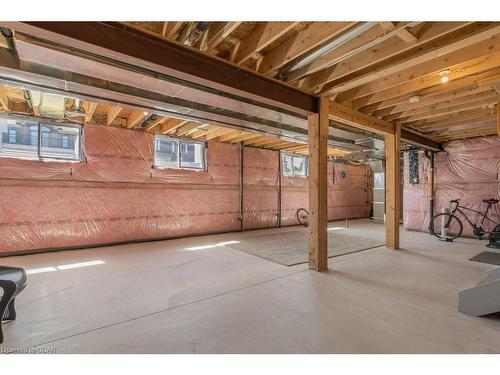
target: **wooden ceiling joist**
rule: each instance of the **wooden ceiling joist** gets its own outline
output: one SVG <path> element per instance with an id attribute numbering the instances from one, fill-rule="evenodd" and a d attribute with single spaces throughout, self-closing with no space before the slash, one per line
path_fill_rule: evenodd
<path id="1" fill-rule="evenodd" d="M 274 75 L 276 71 L 287 63 L 297 58 L 339 34 L 355 24 L 354 22 L 314 22 L 308 27 L 300 32 L 290 39 L 284 42 L 264 56 L 259 68 L 259 72 L 268 75 Z"/>
<path id="2" fill-rule="evenodd" d="M 235 57 L 234 62 L 238 64 L 243 64 L 257 53 L 258 53 L 295 27 L 300 22 L 263 22 L 265 23 L 260 23 L 256 26 L 254 31 L 243 40 L 242 40 Z"/>
<path id="3" fill-rule="evenodd" d="M 491 43 L 488 39 L 495 37 L 500 33 L 500 25 L 494 23 L 476 23 L 439 38 L 439 44 L 436 40 L 421 48 L 409 51 L 402 59 L 399 55 L 392 59 L 382 61 L 377 67 L 371 67 L 358 73 L 350 74 L 342 79 L 333 79 L 328 84 L 324 85 L 320 93 L 338 93 L 344 91 L 369 83 L 378 79 L 383 79 L 387 85 L 396 86 L 398 77 L 393 75 L 411 68 L 423 71 L 417 75 L 428 74 L 436 70 L 474 58 L 484 55 L 483 49 L 473 45 L 486 41 L 485 47 L 490 48 Z M 474 46 L 467 51 L 473 55 L 468 58 L 460 55 L 465 55 L 465 48 Z M 456 60 L 454 62 L 451 56 L 445 56 L 458 51 L 455 55 Z M 405 76 L 402 77 L 399 82 L 407 80 Z M 392 81 L 387 77 L 391 75 Z M 365 93 L 370 94 L 370 90 Z"/>
<path id="4" fill-rule="evenodd" d="M 117 117 L 121 111 L 123 109 L 119 106 L 112 106 L 114 107 L 110 107 L 106 115 L 106 125 L 111 125 L 113 122 Z"/>
<path id="5" fill-rule="evenodd" d="M 416 47 L 445 35 L 451 31 L 458 29 L 467 24 L 463 22 L 438 22 L 429 24 L 419 36 L 419 40 L 418 44 L 407 44 L 399 38 L 391 38 L 378 44 L 372 48 L 357 54 L 343 61 L 336 65 L 317 73 L 307 77 L 302 87 L 306 89 L 312 89 L 316 91 L 321 88 L 321 92 L 325 92 L 331 89 L 324 86 L 333 81 L 352 73 L 372 66 Z"/>

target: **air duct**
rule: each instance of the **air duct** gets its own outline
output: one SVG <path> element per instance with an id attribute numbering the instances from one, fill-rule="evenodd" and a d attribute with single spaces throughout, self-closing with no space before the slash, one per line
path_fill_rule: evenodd
<path id="1" fill-rule="evenodd" d="M 318 58 L 326 54 L 343 45 L 359 35 L 373 27 L 378 23 L 374 22 L 360 22 L 360 23 L 343 33 L 339 36 L 327 42 L 322 46 L 317 48 L 308 54 L 305 55 L 294 60 L 289 64 L 282 68 L 278 74 L 279 78 L 286 78 L 293 72 L 310 64 Z"/>
<path id="2" fill-rule="evenodd" d="M 39 115 L 44 117 L 59 118 L 63 118 L 65 110 L 65 97 L 59 95 L 44 93 L 37 91 L 31 90 L 30 92 L 31 100 L 31 104 L 33 108 L 37 111 Z"/>
<path id="3" fill-rule="evenodd" d="M 212 22 L 197 22 L 193 28 L 190 28 L 188 24 L 185 28 L 181 34 L 179 40 L 183 44 L 191 46 L 195 43 L 201 38 L 208 28 Z"/>

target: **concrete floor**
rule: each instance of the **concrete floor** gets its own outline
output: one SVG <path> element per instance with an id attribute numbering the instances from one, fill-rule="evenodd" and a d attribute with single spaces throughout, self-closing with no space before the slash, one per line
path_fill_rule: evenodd
<path id="1" fill-rule="evenodd" d="M 383 247 L 330 259 L 330 272 L 320 273 L 308 270 L 306 265 L 288 267 L 221 245 L 224 241 L 250 241 L 259 234 L 293 230 L 298 228 L 286 228 L 134 244 L 0 259 L 1 264 L 20 266 L 40 272 L 29 274 L 29 285 L 17 300 L 18 321 L 4 324 L 5 342 L 2 349 L 43 346 L 58 353 L 483 353 L 500 352 L 500 318 L 474 318 L 457 312 L 457 291 L 477 284 L 484 271 L 493 266 L 467 261 L 470 257 L 484 250 L 485 241 L 465 239 L 452 243 L 441 242 L 424 233 L 401 231 L 403 250 L 395 251 Z M 355 220 L 344 233 L 384 239 L 384 227 L 366 220 Z M 340 227 L 344 223 L 330 223 L 330 227 Z"/>

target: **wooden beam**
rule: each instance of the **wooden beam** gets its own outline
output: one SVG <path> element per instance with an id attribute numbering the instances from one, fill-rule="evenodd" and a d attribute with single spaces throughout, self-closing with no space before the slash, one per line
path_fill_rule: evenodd
<path id="1" fill-rule="evenodd" d="M 235 130 L 234 129 L 219 127 L 221 128 L 218 128 L 214 131 L 209 132 L 206 137 L 206 141 L 212 140 L 225 134 L 231 133 Z"/>
<path id="2" fill-rule="evenodd" d="M 418 38 L 405 28 L 400 28 L 396 33 L 398 37 L 406 43 L 416 43 L 418 42 Z"/>
<path id="3" fill-rule="evenodd" d="M 466 62 L 476 59 L 480 62 L 485 63 L 481 59 L 496 52 L 500 52 L 500 25 L 499 27 L 499 35 L 468 47 L 464 47 L 457 50 L 421 63 L 419 65 L 410 67 L 393 73 L 389 73 L 370 82 L 341 93 L 337 96 L 337 101 L 341 102 L 372 94 L 391 87 L 397 86 L 409 81 L 416 80 L 420 77 L 427 76 L 431 79 L 437 77 L 440 79 L 439 72 L 444 70 L 448 70 L 454 74 L 449 76 L 450 80 L 458 78 L 454 75 L 458 73 L 464 74 L 472 67 L 477 73 L 477 61 L 474 65 Z M 493 69 L 499 65 L 493 65 Z"/>
<path id="4" fill-rule="evenodd" d="M 309 268 L 319 271 L 327 270 L 328 266 L 328 256 L 327 233 L 328 218 L 327 213 L 328 174 L 327 169 L 327 143 L 329 131 L 329 99 L 325 97 L 319 97 L 319 113 L 308 116 L 309 161 L 309 261 Z"/>
<path id="5" fill-rule="evenodd" d="M 252 57 L 257 51 L 258 53 L 300 23 L 298 22 L 260 22 L 255 28 L 252 33 L 242 40 L 234 60 L 238 64 L 242 64 Z"/>
<path id="6" fill-rule="evenodd" d="M 446 85 L 442 84 L 424 88 L 412 93 L 420 97 L 420 101 L 411 106 L 418 107 L 420 103 L 423 105 L 446 100 L 451 98 L 465 96 L 464 91 L 470 91 L 479 88 L 483 88 L 496 82 L 500 82 L 500 68 L 495 68 L 487 71 L 459 78 L 447 83 Z M 382 115 L 398 112 L 398 106 L 402 105 L 404 107 L 409 105 L 409 94 L 403 94 L 395 97 L 359 107 L 355 101 L 349 102 L 349 106 L 378 117 L 378 114 Z M 364 100 L 370 96 L 360 98 Z M 387 112 L 377 112 L 385 110 Z"/>
<path id="7" fill-rule="evenodd" d="M 0 95 L 0 103 L 4 109 L 5 111 L 9 111 L 10 109 L 9 99 L 7 95 L 3 92 L 1 92 Z"/>
<path id="8" fill-rule="evenodd" d="M 440 143 L 426 137 L 420 134 L 415 133 L 402 128 L 401 131 L 401 138 L 407 143 L 433 151 L 442 151 L 443 147 Z"/>
<path id="9" fill-rule="evenodd" d="M 298 33 L 292 38 L 282 43 L 264 56 L 259 68 L 259 72 L 268 75 L 273 75 L 277 70 L 288 62 L 304 54 L 337 35 L 345 30 L 354 24 L 353 22 L 314 22 L 303 30 Z"/>
<path id="10" fill-rule="evenodd" d="M 439 74 L 431 73 L 424 76 L 414 78 L 399 85 L 381 90 L 374 93 L 362 96 L 349 102 L 350 106 L 357 108 L 404 95 L 408 95 L 425 89 L 446 86 L 441 83 Z M 470 60 L 458 64 L 447 68 L 450 72 L 448 76 L 450 81 L 445 85 L 453 84 L 455 80 L 460 80 L 466 77 L 481 73 L 490 69 L 498 68 L 500 64 L 500 51 L 495 53 Z M 346 97 L 359 96 L 350 92 L 340 94 L 342 102 Z"/>
<path id="11" fill-rule="evenodd" d="M 220 89 L 220 85 L 228 87 L 227 91 L 234 94 L 237 90 L 241 96 L 247 96 L 271 105 L 283 104 L 302 114 L 307 115 L 315 111 L 317 106 L 317 98 L 310 94 L 242 68 L 218 58 L 213 58 L 191 48 L 164 38 L 158 33 L 154 34 L 137 30 L 123 24 L 115 22 L 21 22 L 16 25 L 16 30 L 27 34 L 38 35 L 40 30 L 49 31 L 69 38 L 69 46 L 82 42 L 88 43 L 88 49 L 93 50 L 97 47 L 104 48 L 113 52 L 130 56 L 144 61 L 146 65 L 152 63 L 168 69 L 173 77 L 181 78 L 188 74 L 192 82 Z M 1 64 L 16 64 L 11 56 L 8 61 L 3 61 L 3 55 L 0 59 Z M 9 51 L 8 56 L 13 55 Z M 116 41 L 127 41 L 120 43 Z"/>
<path id="12" fill-rule="evenodd" d="M 401 124 L 396 124 L 394 133 L 384 135 L 385 145 L 386 170 L 385 174 L 386 182 L 386 220 L 385 224 L 386 232 L 386 247 L 393 249 L 399 249 L 399 232 L 400 210 L 400 160 L 401 128 Z"/>
<path id="13" fill-rule="evenodd" d="M 123 109 L 119 106 L 112 106 L 108 111 L 106 115 L 106 123 L 107 125 L 111 125 L 121 111 Z"/>
<path id="14" fill-rule="evenodd" d="M 159 125 L 166 121 L 167 119 L 167 118 L 162 116 L 158 116 L 157 118 L 145 127 L 145 131 L 151 131 Z"/>
<path id="15" fill-rule="evenodd" d="M 242 23 L 240 22 L 213 22 L 210 26 L 207 32 L 207 39 L 205 44 L 202 50 L 214 53 L 213 52 L 214 49 L 227 37 Z"/>
<path id="16" fill-rule="evenodd" d="M 423 106 L 388 115 L 382 118 L 386 121 L 392 121 L 409 117 L 409 118 L 414 117 L 423 116 L 422 118 L 434 117 L 441 113 L 445 114 L 482 106 L 488 104 L 493 98 L 497 98 L 498 94 L 490 90 L 484 92 L 466 96 L 460 98 L 456 98 L 452 101 L 449 100 L 442 103 L 434 103 L 431 105 Z M 476 101 L 479 105 L 473 105 Z"/>
<path id="17" fill-rule="evenodd" d="M 329 106 L 329 116 L 332 120 L 367 131 L 386 136 L 394 134 L 395 128 L 395 124 L 377 118 L 349 108 L 338 103 L 330 101 Z M 418 144 L 429 149 L 440 149 L 441 145 L 432 140 L 420 135 L 417 136 L 409 132 L 402 132 L 405 136 L 404 140 L 414 144 Z"/>
<path id="18" fill-rule="evenodd" d="M 200 124 L 195 122 L 191 123 L 188 122 L 188 123 L 184 125 L 181 127 L 177 128 L 176 133 L 175 131 L 176 136 L 182 136 L 187 134 L 200 126 Z"/>
<path id="19" fill-rule="evenodd" d="M 131 113 L 127 119 L 126 123 L 126 127 L 130 129 L 135 127 L 140 124 L 142 120 L 143 120 L 149 115 L 147 112 L 139 111 L 135 111 Z"/>
<path id="20" fill-rule="evenodd" d="M 480 128 L 468 129 L 457 131 L 445 133 L 435 137 L 441 141 L 447 141 L 457 139 L 462 139 L 476 137 L 493 135 L 497 134 L 497 125 L 492 125 L 494 126 L 489 126 Z"/>
<path id="21" fill-rule="evenodd" d="M 343 61 L 350 57 L 369 49 L 382 42 L 394 36 L 400 28 L 406 27 L 407 23 L 402 21 L 397 27 L 391 24 L 390 28 L 383 27 L 380 23 L 374 26 L 367 31 L 359 35 L 349 42 L 339 46 L 331 51 L 321 55 L 304 68 L 295 70 L 287 77 L 290 82 L 293 82 L 303 77 L 320 71 L 339 62 Z"/>
<path id="22" fill-rule="evenodd" d="M 161 125 L 161 129 L 160 133 L 162 134 L 166 134 L 185 124 L 189 122 L 189 120 L 178 119 L 176 118 L 171 118 L 167 120 L 166 121 L 166 122 Z"/>
<path id="23" fill-rule="evenodd" d="M 183 23 L 183 21 L 169 21 L 171 22 L 166 22 L 164 23 L 164 27 L 162 31 L 162 36 L 163 36 L 167 38 L 175 39 L 178 35 L 179 30 Z"/>
<path id="24" fill-rule="evenodd" d="M 259 133 L 255 133 L 245 132 L 241 136 L 233 139 L 229 142 L 234 143 L 243 142 L 254 139 L 258 139 L 263 135 Z"/>
<path id="25" fill-rule="evenodd" d="M 462 36 L 462 29 L 450 34 L 436 42 L 432 43 L 426 48 L 419 49 L 415 52 L 406 54 L 401 57 L 397 56 L 381 63 L 374 67 L 368 68 L 355 73 L 351 73 L 342 79 L 331 79 L 330 82 L 323 86 L 320 93 L 337 93 L 357 87 L 379 79 L 387 80 L 388 76 L 405 70 L 417 66 L 421 69 L 424 69 L 419 65 L 456 51 L 460 54 L 464 48 L 469 47 L 496 36 L 500 33 L 500 25 L 493 24 L 485 26 L 474 24 L 466 27 L 467 33 Z M 453 63 L 438 62 L 434 61 L 434 68 L 440 69 L 436 65 L 445 66 L 453 65 Z M 461 62 L 468 59 L 462 58 Z"/>
<path id="26" fill-rule="evenodd" d="M 85 111 L 85 117 L 84 122 L 86 123 L 90 123 L 92 119 L 94 113 L 97 107 L 97 103 L 93 102 L 85 101 L 82 105 L 82 106 Z"/>
<path id="27" fill-rule="evenodd" d="M 384 135 L 394 134 L 394 125 L 390 123 L 351 109 L 338 103 L 330 101 L 329 104 L 329 115 L 331 119 L 360 129 Z"/>
<path id="28" fill-rule="evenodd" d="M 329 67 L 306 78 L 302 88 L 315 90 L 321 88 L 324 84 L 365 68 L 372 66 L 416 47 L 416 44 L 408 44 L 398 38 L 390 38 L 375 46 L 351 57 L 343 61 L 336 65 Z M 460 22 L 435 22 L 425 26 L 425 31 L 419 37 L 419 41 L 418 45 L 431 41 L 466 25 L 468 23 Z"/>

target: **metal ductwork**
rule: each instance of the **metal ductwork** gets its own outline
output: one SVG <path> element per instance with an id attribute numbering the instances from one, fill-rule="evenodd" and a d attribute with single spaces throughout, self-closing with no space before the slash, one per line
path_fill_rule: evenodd
<path id="1" fill-rule="evenodd" d="M 39 115 L 43 117 L 58 118 L 63 118 L 65 111 L 65 100 L 66 100 L 64 96 L 46 93 L 43 93 L 39 91 L 30 90 L 31 102 L 32 107 L 37 111 Z"/>
<path id="2" fill-rule="evenodd" d="M 71 107 L 66 110 L 66 116 L 71 118 L 82 117 L 84 118 L 86 114 L 85 110 L 82 108 L 81 104 L 81 100 L 77 98 L 73 100 L 73 103 Z"/>
<path id="3" fill-rule="evenodd" d="M 207 30 L 211 23 L 212 22 L 197 22 L 193 28 L 189 27 L 189 25 L 185 27 L 178 40 L 183 44 L 191 46 L 199 40 Z"/>
<path id="4" fill-rule="evenodd" d="M 378 22 L 361 22 L 343 33 L 339 36 L 325 43 L 324 45 L 317 48 L 309 53 L 294 60 L 290 63 L 286 65 L 279 71 L 278 76 L 280 78 L 286 79 L 289 74 L 308 65 L 318 58 L 326 54 L 343 45 L 364 32 L 375 26 Z"/>

